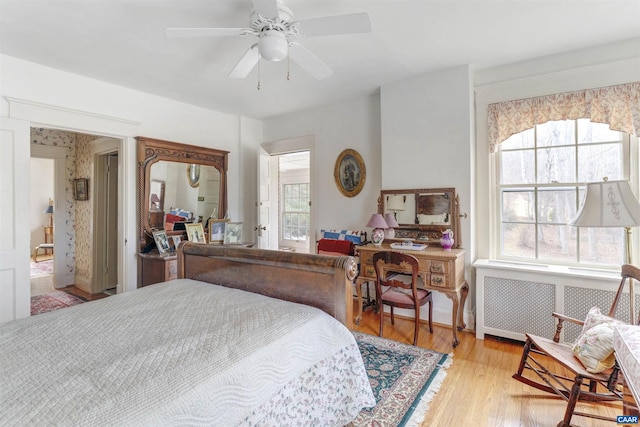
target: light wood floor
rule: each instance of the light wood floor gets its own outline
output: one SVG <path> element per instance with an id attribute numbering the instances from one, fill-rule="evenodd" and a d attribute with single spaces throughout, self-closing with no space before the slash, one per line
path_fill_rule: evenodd
<path id="1" fill-rule="evenodd" d="M 434 325 L 434 333 L 430 335 L 427 325 L 423 323 L 420 331 L 418 346 L 453 355 L 453 362 L 441 387 L 431 404 L 422 426 L 480 426 L 495 427 L 506 426 L 539 427 L 556 426 L 563 416 L 566 406 L 565 401 L 514 380 L 510 376 L 517 370 L 522 352 L 522 343 L 490 337 L 483 340 L 477 340 L 474 333 L 464 331 L 459 333 L 460 343 L 454 350 L 451 345 L 452 333 L 449 327 Z M 386 315 L 383 337 L 410 344 L 413 340 L 413 320 L 397 318 L 393 327 Z M 368 309 L 363 319 L 354 329 L 361 332 L 378 335 L 379 315 Z M 582 404 L 582 409 L 610 417 L 622 414 L 621 405 L 616 404 L 606 407 Z M 617 424 L 588 418 L 573 416 L 572 425 L 583 427 L 597 427 Z"/>

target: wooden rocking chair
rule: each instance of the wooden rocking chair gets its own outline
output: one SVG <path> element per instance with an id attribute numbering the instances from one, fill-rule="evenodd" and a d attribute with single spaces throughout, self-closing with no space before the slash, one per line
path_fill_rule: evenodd
<path id="1" fill-rule="evenodd" d="M 533 335 L 526 334 L 527 338 L 518 370 L 513 376 L 514 379 L 543 391 L 556 394 L 568 402 L 563 420 L 558 423 L 557 427 L 569 427 L 573 415 L 616 422 L 616 418 L 608 418 L 595 414 L 576 411 L 576 403 L 581 402 L 602 402 L 623 401 L 623 395 L 622 390 L 618 383 L 619 367 L 616 361 L 613 367 L 600 373 L 590 373 L 574 354 L 571 345 L 560 342 L 560 335 L 564 322 L 568 321 L 580 325 L 584 325 L 584 321 L 577 320 L 557 313 L 552 313 L 553 317 L 557 318 L 558 322 L 553 340 Z M 627 264 L 622 266 L 622 278 L 612 305 L 608 313 L 609 318 L 614 315 L 625 284 L 628 280 L 630 289 L 630 314 L 631 324 L 640 324 L 640 318 L 635 319 L 634 285 L 633 280 L 640 280 L 640 269 Z M 565 376 L 554 373 L 548 368 L 550 360 L 563 367 L 570 373 Z M 523 375 L 526 371 L 533 379 Z"/>

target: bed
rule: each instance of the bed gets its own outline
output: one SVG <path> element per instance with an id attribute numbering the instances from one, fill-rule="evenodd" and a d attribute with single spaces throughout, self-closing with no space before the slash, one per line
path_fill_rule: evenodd
<path id="1" fill-rule="evenodd" d="M 3 425 L 154 425 L 243 425 L 278 426 L 323 425 L 344 426 L 353 420 L 362 408 L 375 405 L 364 365 L 353 335 L 346 327 L 352 321 L 351 284 L 356 265 L 352 257 L 334 257 L 190 243 L 181 244 L 178 254 L 179 279 L 28 318 L 0 324 L 0 417 Z"/>

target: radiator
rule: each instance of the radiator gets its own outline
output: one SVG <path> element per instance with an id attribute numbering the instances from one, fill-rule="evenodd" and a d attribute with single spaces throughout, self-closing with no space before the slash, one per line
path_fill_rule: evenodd
<path id="1" fill-rule="evenodd" d="M 557 312 L 578 319 L 583 320 L 591 307 L 598 306 L 606 315 L 612 302 L 621 279 L 619 272 L 605 272 L 584 269 L 524 264 L 486 260 L 479 260 L 474 263 L 476 271 L 476 338 L 484 339 L 485 334 L 522 341 L 525 341 L 525 332 L 551 338 L 555 331 L 555 322 L 550 313 Z M 627 284 L 614 317 L 629 323 L 629 297 Z M 581 330 L 580 326 L 566 322 L 561 339 L 566 342 L 574 342 Z M 640 305 L 640 298 L 636 298 L 636 313 Z"/>

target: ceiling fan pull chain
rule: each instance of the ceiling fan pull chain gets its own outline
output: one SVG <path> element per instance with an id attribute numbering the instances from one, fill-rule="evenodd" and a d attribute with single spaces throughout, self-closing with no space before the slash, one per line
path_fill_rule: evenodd
<path id="1" fill-rule="evenodd" d="M 261 70 L 260 64 L 260 60 L 258 58 L 258 78 L 257 89 L 259 92 L 260 88 Z"/>
<path id="2" fill-rule="evenodd" d="M 287 55 L 287 80 L 290 81 L 290 62 L 289 55 Z"/>

